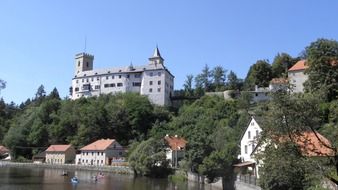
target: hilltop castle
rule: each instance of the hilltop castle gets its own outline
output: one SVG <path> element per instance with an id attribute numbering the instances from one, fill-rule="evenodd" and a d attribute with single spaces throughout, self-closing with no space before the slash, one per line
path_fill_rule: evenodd
<path id="1" fill-rule="evenodd" d="M 146 95 L 152 103 L 159 105 L 170 105 L 171 103 L 170 98 L 173 93 L 174 85 L 174 77 L 164 65 L 164 60 L 161 56 L 158 47 L 156 47 L 153 56 L 149 58 L 149 62 L 147 65 L 139 66 L 134 66 L 131 64 L 125 67 L 104 69 L 98 69 L 94 70 L 93 67 L 94 56 L 86 53 L 80 53 L 75 55 L 75 75 L 72 81 L 72 86 L 70 89 L 70 98 L 74 100 L 83 97 L 98 96 L 102 94 L 110 94 L 130 92 L 138 93 L 142 95 Z"/>

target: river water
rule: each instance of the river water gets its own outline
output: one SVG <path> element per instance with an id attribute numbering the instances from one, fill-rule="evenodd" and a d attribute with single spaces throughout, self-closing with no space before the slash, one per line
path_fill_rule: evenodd
<path id="1" fill-rule="evenodd" d="M 165 179 L 153 179 L 142 177 L 133 178 L 133 176 L 112 174 L 106 172 L 104 177 L 96 181 L 92 179 L 92 176 L 97 175 L 97 172 L 89 171 L 68 171 L 68 176 L 62 176 L 63 170 L 55 169 L 33 168 L 2 167 L 0 168 L 0 190 L 63 190 L 116 190 L 215 190 L 208 186 L 205 187 L 193 182 L 185 182 L 175 183 Z M 79 184 L 72 184 L 69 179 L 75 175 L 79 180 Z"/>

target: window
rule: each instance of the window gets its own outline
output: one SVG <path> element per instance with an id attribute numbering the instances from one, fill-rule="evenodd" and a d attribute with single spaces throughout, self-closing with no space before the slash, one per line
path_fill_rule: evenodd
<path id="1" fill-rule="evenodd" d="M 255 93 L 255 96 L 258 96 L 258 93 Z"/>
<path id="2" fill-rule="evenodd" d="M 244 148 L 245 148 L 245 154 L 247 154 L 248 150 L 247 151 L 248 148 L 246 144 Z"/>
<path id="3" fill-rule="evenodd" d="M 159 85 L 161 85 L 161 81 L 159 79 L 158 84 Z"/>
<path id="4" fill-rule="evenodd" d="M 92 152 L 92 157 L 94 154 L 94 152 Z"/>
<path id="5" fill-rule="evenodd" d="M 95 89 L 98 90 L 96 89 L 100 89 L 100 85 L 95 85 Z"/>
<path id="6" fill-rule="evenodd" d="M 114 84 L 116 83 L 112 83 L 108 86 L 113 87 L 117 86 Z"/>
<path id="7" fill-rule="evenodd" d="M 122 78 L 122 75 L 119 75 L 119 78 Z"/>
<path id="8" fill-rule="evenodd" d="M 78 67 L 80 67 L 80 61 L 78 61 Z"/>
<path id="9" fill-rule="evenodd" d="M 90 84 L 85 84 L 82 86 L 82 90 L 86 90 L 89 91 L 90 89 Z"/>
<path id="10" fill-rule="evenodd" d="M 149 88 L 149 92 L 152 92 L 152 88 Z"/>
<path id="11" fill-rule="evenodd" d="M 97 81 L 101 80 L 99 79 L 101 78 L 97 77 Z"/>
<path id="12" fill-rule="evenodd" d="M 89 79 L 87 77 L 86 82 L 89 82 Z"/>
<path id="13" fill-rule="evenodd" d="M 254 126 L 254 122 L 251 122 L 251 126 Z"/>
<path id="14" fill-rule="evenodd" d="M 101 164 L 103 164 L 103 160 L 101 160 Z"/>
<path id="15" fill-rule="evenodd" d="M 84 79 L 82 79 L 82 82 L 84 82 Z"/>
<path id="16" fill-rule="evenodd" d="M 133 82 L 133 86 L 141 86 L 141 82 Z"/>
<path id="17" fill-rule="evenodd" d="M 75 89 L 75 92 L 78 92 L 79 90 L 79 88 L 77 86 Z"/>
<path id="18" fill-rule="evenodd" d="M 149 81 L 149 85 L 153 85 L 153 81 Z"/>
<path id="19" fill-rule="evenodd" d="M 257 131 L 256 129 L 256 137 L 258 137 L 259 133 L 258 129 Z"/>
<path id="20" fill-rule="evenodd" d="M 122 156 L 122 152 L 119 152 L 119 156 Z"/>
<path id="21" fill-rule="evenodd" d="M 78 80 L 76 80 L 76 83 L 78 83 Z"/>
<path id="22" fill-rule="evenodd" d="M 248 131 L 248 139 L 252 138 L 251 137 L 251 133 L 252 132 Z"/>
<path id="23" fill-rule="evenodd" d="M 101 152 L 102 157 L 103 156 L 103 152 Z"/>
<path id="24" fill-rule="evenodd" d="M 116 144 L 115 145 L 114 143 L 113 148 L 116 149 Z"/>
<path id="25" fill-rule="evenodd" d="M 157 92 L 161 92 L 161 88 L 159 88 L 158 87 Z"/>
<path id="26" fill-rule="evenodd" d="M 91 81 L 94 81 L 94 78 L 91 78 Z"/>
<path id="27" fill-rule="evenodd" d="M 106 80 L 110 79 L 109 78 L 109 76 L 106 76 Z"/>
<path id="28" fill-rule="evenodd" d="M 122 87 L 123 85 L 123 83 L 117 83 L 117 87 Z"/>
<path id="29" fill-rule="evenodd" d="M 134 78 L 141 78 L 141 74 L 136 74 L 135 73 Z"/>
<path id="30" fill-rule="evenodd" d="M 130 75 L 128 74 L 127 73 L 126 78 L 130 78 Z"/>
<path id="31" fill-rule="evenodd" d="M 110 76 L 113 78 L 111 79 L 114 79 L 114 75 Z"/>
<path id="32" fill-rule="evenodd" d="M 161 76 L 161 72 L 158 72 L 158 76 Z"/>
<path id="33" fill-rule="evenodd" d="M 87 157 L 88 156 L 88 152 L 86 152 Z"/>
<path id="34" fill-rule="evenodd" d="M 149 75 L 152 76 L 153 76 L 153 72 L 150 72 Z"/>
<path id="35" fill-rule="evenodd" d="M 108 88 L 109 86 L 109 84 L 104 84 L 104 88 Z"/>

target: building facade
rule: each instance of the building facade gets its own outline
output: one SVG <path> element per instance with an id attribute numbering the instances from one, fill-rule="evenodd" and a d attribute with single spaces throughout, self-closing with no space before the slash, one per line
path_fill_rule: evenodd
<path id="1" fill-rule="evenodd" d="M 124 149 L 116 140 L 112 139 L 100 139 L 80 149 L 80 154 L 76 155 L 76 164 L 79 165 L 95 165 L 99 166 L 108 165 L 112 165 L 113 162 L 117 162 L 124 161 L 124 157 L 125 151 Z"/>
<path id="2" fill-rule="evenodd" d="M 308 79 L 308 75 L 304 74 L 305 70 L 309 67 L 306 65 L 306 60 L 299 60 L 295 65 L 291 67 L 288 71 L 289 84 L 291 85 L 293 94 L 294 93 L 300 93 L 304 92 L 304 82 Z"/>
<path id="3" fill-rule="evenodd" d="M 173 95 L 174 87 L 174 77 L 164 65 L 164 60 L 161 56 L 159 49 L 156 47 L 153 56 L 149 58 L 149 62 L 147 65 L 139 66 L 134 66 L 131 64 L 125 67 L 105 69 L 94 69 L 94 56 L 86 53 L 77 54 L 75 58 L 75 74 L 72 80 L 72 86 L 70 89 L 70 98 L 74 100 L 83 97 L 98 96 L 102 94 L 110 94 L 132 92 L 147 96 L 152 103 L 159 105 L 171 105 L 170 97 Z"/>
<path id="4" fill-rule="evenodd" d="M 51 164 L 58 164 L 73 163 L 76 155 L 74 147 L 71 145 L 53 145 L 49 146 L 45 152 L 46 152 L 45 156 L 46 160 L 45 158 L 46 163 Z"/>

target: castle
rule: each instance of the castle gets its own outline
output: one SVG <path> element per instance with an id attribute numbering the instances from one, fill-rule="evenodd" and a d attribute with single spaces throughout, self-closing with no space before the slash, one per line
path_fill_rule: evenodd
<path id="1" fill-rule="evenodd" d="M 72 85 L 70 89 L 70 98 L 73 100 L 84 97 L 98 96 L 102 94 L 110 94 L 132 92 L 147 96 L 152 103 L 163 106 L 171 105 L 170 97 L 172 96 L 174 89 L 174 77 L 164 65 L 164 60 L 161 56 L 158 47 L 156 47 L 153 56 L 149 58 L 149 62 L 147 65 L 139 66 L 134 66 L 131 64 L 125 67 L 104 69 L 93 69 L 94 56 L 86 53 L 80 53 L 75 55 L 75 75 L 72 81 Z"/>

